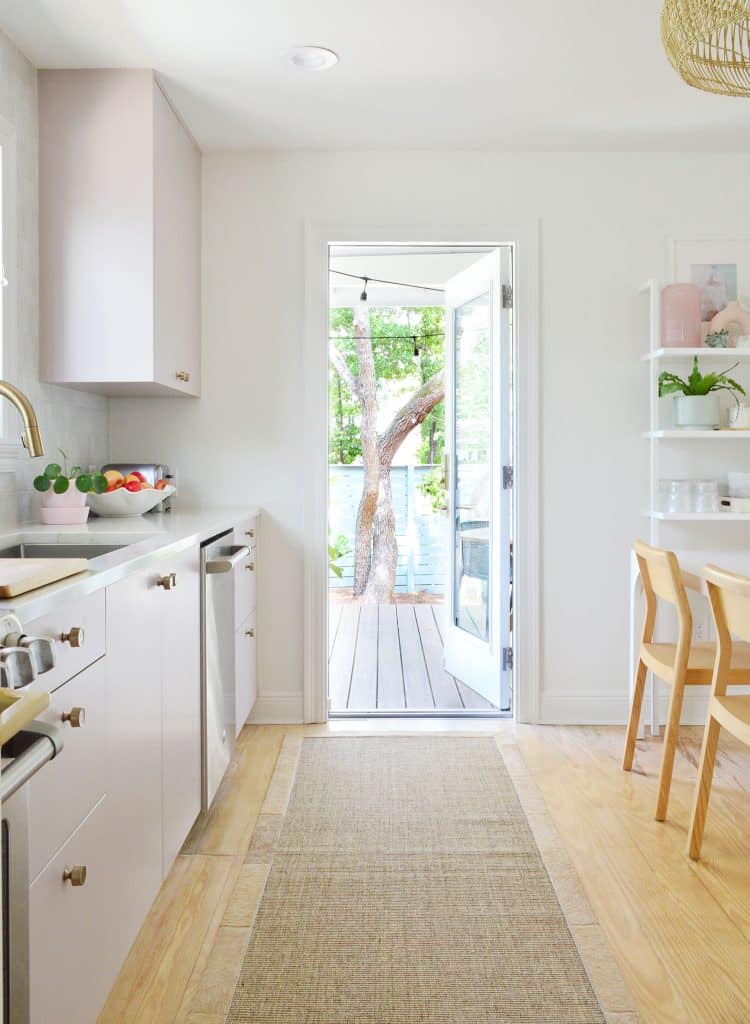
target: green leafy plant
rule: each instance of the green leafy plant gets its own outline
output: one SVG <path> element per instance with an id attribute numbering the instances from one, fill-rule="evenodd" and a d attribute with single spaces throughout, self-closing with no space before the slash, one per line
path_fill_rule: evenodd
<path id="1" fill-rule="evenodd" d="M 351 546 L 346 536 L 340 533 L 333 541 L 329 540 L 328 550 L 329 566 L 330 571 L 340 580 L 343 576 L 343 568 L 337 563 L 341 558 L 350 552 Z"/>
<path id="2" fill-rule="evenodd" d="M 658 391 L 659 397 L 681 393 L 687 396 L 704 396 L 714 391 L 726 390 L 730 392 L 737 403 L 737 393 L 745 395 L 745 388 L 727 375 L 740 364 L 735 363 L 726 370 L 715 373 L 701 374 L 698 364 L 698 358 L 695 357 L 692 371 L 688 378 L 684 379 L 675 374 L 665 371 L 660 374 L 658 380 Z"/>
<path id="3" fill-rule="evenodd" d="M 432 506 L 434 512 L 443 512 L 447 510 L 447 494 L 444 481 L 443 470 L 437 469 L 426 475 L 418 485 L 420 491 L 425 495 L 430 498 Z"/>
<path id="4" fill-rule="evenodd" d="M 68 472 L 68 456 L 62 449 L 58 449 L 63 458 L 63 466 L 57 463 L 51 463 L 46 466 L 44 473 L 36 477 L 33 482 L 34 488 L 40 492 L 45 492 L 51 489 L 57 494 L 64 494 L 69 490 L 71 483 L 75 483 L 77 490 L 85 494 L 92 492 L 99 494 L 107 490 L 107 480 L 101 473 L 93 474 L 84 473 L 79 465 L 73 465 Z"/>

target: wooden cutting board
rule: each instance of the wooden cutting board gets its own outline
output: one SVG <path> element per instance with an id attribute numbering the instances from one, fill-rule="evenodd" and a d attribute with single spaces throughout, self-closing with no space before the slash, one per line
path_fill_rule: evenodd
<path id="1" fill-rule="evenodd" d="M 84 558 L 0 558 L 0 598 L 9 598 L 31 591 L 72 575 L 88 570 L 88 560 Z"/>

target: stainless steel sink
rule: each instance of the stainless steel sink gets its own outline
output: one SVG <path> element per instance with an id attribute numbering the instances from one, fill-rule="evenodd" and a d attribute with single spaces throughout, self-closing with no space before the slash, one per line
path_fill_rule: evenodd
<path id="1" fill-rule="evenodd" d="M 100 544 L 62 544 L 40 543 L 21 543 L 0 550 L 0 558 L 86 558 L 90 559 L 119 550 L 128 545 L 116 544 L 112 545 Z"/>

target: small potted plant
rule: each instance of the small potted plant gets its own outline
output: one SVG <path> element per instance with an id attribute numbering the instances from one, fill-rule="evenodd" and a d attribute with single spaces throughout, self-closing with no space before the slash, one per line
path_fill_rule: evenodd
<path id="1" fill-rule="evenodd" d="M 86 495 L 91 492 L 102 493 L 107 489 L 107 481 L 101 473 L 93 474 L 84 473 L 80 466 L 74 465 L 68 473 L 66 453 L 58 449 L 63 457 L 63 468 L 57 463 L 49 463 L 42 474 L 33 480 L 34 488 L 41 493 L 41 507 L 40 512 L 42 523 L 50 525 L 66 525 L 81 524 L 86 523 L 90 510 L 86 503 Z"/>
<path id="2" fill-rule="evenodd" d="M 696 356 L 691 374 L 685 379 L 666 371 L 660 374 L 658 380 L 658 396 L 675 395 L 675 427 L 682 429 L 716 429 L 720 424 L 721 416 L 720 391 L 729 391 L 738 404 L 737 394 L 746 395 L 745 389 L 728 375 L 739 363 L 734 364 L 724 371 L 717 373 L 701 374 Z"/>

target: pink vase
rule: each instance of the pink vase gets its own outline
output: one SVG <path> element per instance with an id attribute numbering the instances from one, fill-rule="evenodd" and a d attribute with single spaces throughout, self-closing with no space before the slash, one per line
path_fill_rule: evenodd
<path id="1" fill-rule="evenodd" d="M 86 523 L 89 515 L 90 509 L 86 503 L 86 494 L 80 492 L 73 482 L 68 490 L 62 494 L 57 494 L 51 489 L 42 494 L 41 499 L 40 517 L 43 524 L 50 525 L 76 525 Z"/>
<path id="2" fill-rule="evenodd" d="M 661 341 L 663 347 L 699 347 L 701 343 L 701 317 L 700 290 L 696 284 L 679 283 L 665 286 L 661 293 Z"/>

